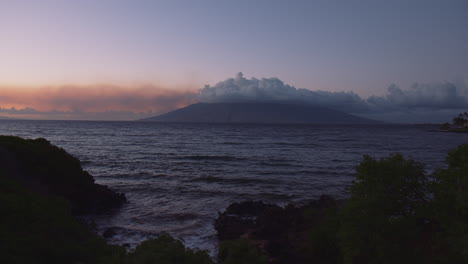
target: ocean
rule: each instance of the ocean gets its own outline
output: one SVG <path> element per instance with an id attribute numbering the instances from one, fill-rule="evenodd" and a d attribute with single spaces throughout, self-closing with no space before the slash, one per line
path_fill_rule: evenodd
<path id="1" fill-rule="evenodd" d="M 88 220 L 94 221 L 100 234 L 110 227 L 116 234 L 109 239 L 110 243 L 123 244 L 133 247 L 143 240 L 167 232 L 184 241 L 186 246 L 216 252 L 216 235 L 213 224 L 217 214 L 233 202 L 249 200 L 261 200 L 284 205 L 291 202 L 303 203 L 326 193 L 337 198 L 347 198 L 347 187 L 351 184 L 355 168 L 366 154 L 375 157 L 384 157 L 397 152 L 423 163 L 428 172 L 445 167 L 444 159 L 448 151 L 463 143 L 468 143 L 468 134 L 430 132 L 437 126 L 425 125 L 284 125 L 246 124 L 204 124 L 133 122 L 0 120 L 0 134 L 32 138 L 44 137 L 81 160 L 83 168 L 96 178 L 96 182 L 126 194 L 128 201 L 121 209 L 106 214 L 91 216 Z"/>

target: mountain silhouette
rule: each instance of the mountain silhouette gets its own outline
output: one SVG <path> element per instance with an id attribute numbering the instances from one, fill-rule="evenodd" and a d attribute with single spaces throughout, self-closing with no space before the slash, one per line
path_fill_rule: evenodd
<path id="1" fill-rule="evenodd" d="M 310 123 L 319 124 L 373 124 L 381 122 L 356 116 L 342 112 L 322 107 L 312 106 L 304 104 L 282 103 L 196 103 L 183 108 L 172 111 L 168 113 L 153 117 L 142 119 L 145 121 L 170 122 L 197 122 L 220 123 L 266 123 L 289 124 L 306 124 Z"/>

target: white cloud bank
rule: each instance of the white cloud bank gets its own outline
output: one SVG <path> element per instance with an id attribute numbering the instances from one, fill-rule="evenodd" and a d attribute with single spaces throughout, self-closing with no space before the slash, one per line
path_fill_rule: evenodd
<path id="1" fill-rule="evenodd" d="M 299 88 L 286 84 L 277 78 L 247 79 L 240 72 L 236 77 L 227 79 L 212 86 L 206 86 L 199 90 L 198 94 L 190 91 L 164 89 L 157 86 L 137 87 L 103 86 L 97 85 L 86 87 L 77 86 L 49 87 L 40 88 L 20 93 L 21 89 L 17 89 L 0 86 L 0 117 L 29 118 L 36 119 L 123 120 L 133 120 L 150 117 L 183 107 L 195 102 L 296 102 L 331 108 L 353 114 L 378 120 L 400 123 L 440 123 L 449 121 L 460 112 L 468 111 L 468 80 L 463 83 L 456 83 L 445 82 L 426 84 L 415 84 L 405 90 L 395 85 L 391 85 L 384 96 L 371 96 L 365 99 L 353 92 L 339 92 L 315 91 Z"/>
<path id="2" fill-rule="evenodd" d="M 299 102 L 341 110 L 345 112 L 393 122 L 442 122 L 450 120 L 453 115 L 459 112 L 468 110 L 468 89 L 466 84 L 457 86 L 448 82 L 428 84 L 415 84 L 408 89 L 403 89 L 393 84 L 387 89 L 388 93 L 384 96 L 374 96 L 364 99 L 354 92 L 339 92 L 313 91 L 288 85 L 277 78 L 247 79 L 239 72 L 236 77 L 220 82 L 213 86 L 206 86 L 199 91 L 198 99 L 202 102 Z"/>

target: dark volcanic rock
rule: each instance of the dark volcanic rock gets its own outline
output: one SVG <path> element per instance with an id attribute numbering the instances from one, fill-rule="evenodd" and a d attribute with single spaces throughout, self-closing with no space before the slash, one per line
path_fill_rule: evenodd
<path id="1" fill-rule="evenodd" d="M 33 140 L 10 136 L 0 136 L 0 165 L 7 176 L 17 180 L 30 189 L 35 192 L 46 195 L 60 196 L 69 201 L 73 214 L 101 213 L 102 211 L 121 206 L 126 200 L 125 194 L 117 193 L 105 186 L 96 184 L 93 177 L 82 168 L 79 160 L 69 154 L 64 150 L 53 145 L 45 139 L 41 138 Z"/>
<path id="2" fill-rule="evenodd" d="M 276 205 L 271 204 L 267 204 L 261 201 L 244 201 L 246 202 L 238 203 L 234 203 L 228 206 L 225 212 L 223 213 L 230 215 L 236 215 L 244 217 L 255 217 L 262 213 L 264 210 L 272 208 L 276 208 L 280 209 L 280 207 Z"/>
<path id="3" fill-rule="evenodd" d="M 109 227 L 111 228 L 107 228 L 103 233 L 102 236 L 107 239 L 110 238 L 111 238 L 117 234 L 116 228 L 114 227 Z"/>
<path id="4" fill-rule="evenodd" d="M 256 221 L 259 215 L 263 212 L 268 209 L 275 209 L 273 208 L 281 209 L 278 205 L 266 204 L 261 201 L 247 201 L 245 202 L 232 204 L 227 208 L 225 212 L 219 214 L 219 215 L 215 222 L 215 228 L 217 231 L 219 241 L 220 240 L 227 240 L 239 238 L 242 235 L 247 233 L 257 227 Z"/>
<path id="5" fill-rule="evenodd" d="M 215 222 L 215 227 L 220 241 L 247 238 L 251 245 L 255 246 L 269 258 L 271 263 L 304 263 L 305 259 L 302 251 L 304 247 L 305 235 L 311 228 L 314 228 L 314 223 L 320 223 L 320 221 L 324 221 L 327 210 L 334 210 L 341 204 L 329 196 L 323 195 L 317 200 L 311 201 L 309 204 L 299 207 L 290 204 L 283 209 L 277 205 L 251 201 L 231 204 L 222 214 L 221 212 Z"/>

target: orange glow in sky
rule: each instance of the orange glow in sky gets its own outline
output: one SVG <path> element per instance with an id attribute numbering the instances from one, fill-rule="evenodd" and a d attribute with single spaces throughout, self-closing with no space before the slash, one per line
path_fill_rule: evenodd
<path id="1" fill-rule="evenodd" d="M 360 96 L 383 95 L 392 83 L 409 88 L 414 82 L 427 83 L 446 81 L 454 82 L 468 80 L 468 36 L 467 1 L 439 1 L 433 0 L 397 1 L 345 1 L 339 4 L 328 1 L 257 1 L 254 6 L 250 0 L 224 1 L 163 1 L 88 0 L 72 1 L 42 0 L 1 0 L 0 5 L 0 109 L 15 109 L 33 108 L 39 111 L 98 111 L 163 112 L 194 102 L 194 93 L 206 84 L 213 85 L 239 72 L 259 78 L 275 77 L 295 87 L 313 90 L 354 92 Z M 5 110 L 0 116 L 13 114 Z"/>
<path id="2" fill-rule="evenodd" d="M 193 91 L 186 91 L 178 89 L 166 89 L 150 85 L 135 87 L 124 87 L 113 85 L 90 85 L 86 86 L 70 85 L 64 86 L 47 86 L 38 88 L 24 87 L 16 87 L 0 86 L 0 106 L 4 109 L 13 107 L 18 110 L 26 108 L 31 108 L 43 112 L 53 111 L 94 112 L 125 111 L 132 112 L 148 112 L 157 113 L 164 112 L 186 106 L 196 101 L 195 94 Z"/>

